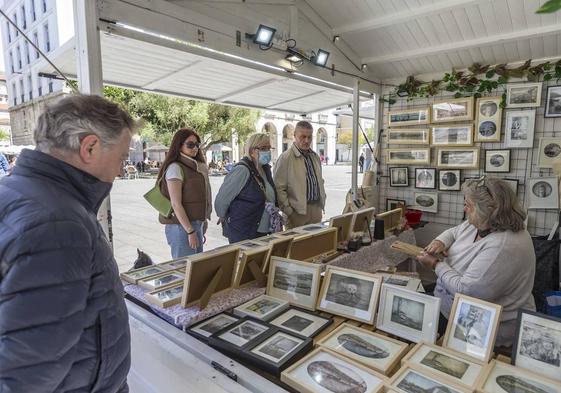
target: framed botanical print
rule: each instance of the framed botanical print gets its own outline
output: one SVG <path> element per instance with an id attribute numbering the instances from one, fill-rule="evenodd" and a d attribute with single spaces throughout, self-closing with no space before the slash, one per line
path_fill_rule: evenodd
<path id="1" fill-rule="evenodd" d="M 460 191 L 461 189 L 460 174 L 460 170 L 448 169 L 440 169 L 438 172 L 439 183 L 438 184 L 438 189 L 442 191 Z"/>
<path id="2" fill-rule="evenodd" d="M 431 127 L 431 146 L 473 146 L 473 124 L 466 124 L 468 125 L 440 126 Z"/>
<path id="3" fill-rule="evenodd" d="M 500 106 L 502 99 L 501 97 L 482 97 L 477 100 L 476 109 L 476 119 L 475 142 L 500 142 L 501 134 L 502 109 Z"/>
<path id="4" fill-rule="evenodd" d="M 415 188 L 424 189 L 436 189 L 436 168 L 415 168 Z"/>
<path id="5" fill-rule="evenodd" d="M 268 320 L 274 317 L 289 307 L 289 303 L 284 300 L 265 295 L 262 295 L 239 306 L 234 309 L 234 314 L 241 317 L 248 316 L 262 320 Z"/>
<path id="6" fill-rule="evenodd" d="M 485 368 L 477 385 L 476 392 L 487 393 L 524 392 L 557 393 L 561 392 L 561 382 L 550 379 L 519 367 L 513 366 L 493 359 Z"/>
<path id="7" fill-rule="evenodd" d="M 441 148 L 436 151 L 437 157 L 437 166 L 440 168 L 477 169 L 479 166 L 479 148 Z"/>
<path id="8" fill-rule="evenodd" d="M 473 391 L 473 389 L 469 389 L 459 384 L 457 384 L 450 379 L 445 379 L 434 373 L 430 373 L 425 369 L 421 369 L 415 365 L 411 364 L 407 364 L 406 367 L 402 367 L 390 380 L 388 383 L 392 389 L 399 393 L 439 392 L 454 393 L 469 393 Z"/>
<path id="9" fill-rule="evenodd" d="M 421 148 L 419 149 L 387 149 L 387 164 L 417 164 L 421 165 L 430 163 L 430 148 Z"/>
<path id="10" fill-rule="evenodd" d="M 542 83 L 524 83 L 522 84 L 511 84 L 507 85 L 507 91 L 506 104 L 507 108 L 539 107 L 541 102 Z"/>
<path id="11" fill-rule="evenodd" d="M 528 209 L 559 209 L 558 177 L 554 176 L 555 177 L 550 177 L 530 178 L 528 181 Z"/>
<path id="12" fill-rule="evenodd" d="M 550 117 L 561 117 L 561 86 L 551 86 L 547 89 L 545 110 L 544 116 L 547 118 Z"/>
<path id="13" fill-rule="evenodd" d="M 433 123 L 447 122 L 466 121 L 473 120 L 473 97 L 463 97 L 465 98 L 449 99 L 438 101 L 432 104 L 431 118 Z"/>
<path id="14" fill-rule="evenodd" d="M 401 126 L 406 126 L 426 124 L 430 123 L 429 116 L 429 107 L 425 108 L 415 109 L 410 109 L 391 111 L 388 114 L 388 124 L 390 127 Z"/>
<path id="15" fill-rule="evenodd" d="M 434 213 L 438 213 L 438 193 L 434 192 L 414 192 L 414 205 L 415 209 L 428 212 Z"/>
<path id="16" fill-rule="evenodd" d="M 539 143 L 538 168 L 552 168 L 554 163 L 561 163 L 561 138 L 540 138 Z"/>
<path id="17" fill-rule="evenodd" d="M 511 151 L 508 149 L 492 150 L 488 149 L 490 150 L 485 150 L 485 172 L 490 173 L 505 173 L 510 172 L 510 165 Z"/>
<path id="18" fill-rule="evenodd" d="M 389 167 L 390 177 L 390 187 L 405 187 L 409 186 L 408 171 L 408 167 Z"/>
<path id="19" fill-rule="evenodd" d="M 400 207 L 401 206 L 405 207 L 406 206 L 406 202 L 405 200 L 389 198 L 386 198 L 386 211 L 390 211 Z"/>
<path id="20" fill-rule="evenodd" d="M 332 323 L 332 319 L 328 318 L 296 308 L 290 308 L 269 322 L 273 325 L 305 337 L 314 337 Z"/>
<path id="21" fill-rule="evenodd" d="M 480 361 L 488 362 L 491 357 L 495 342 L 502 307 L 498 305 L 457 293 L 456 293 L 450 315 L 443 343 L 443 347 L 452 349 L 456 351 L 467 355 Z"/>
<path id="22" fill-rule="evenodd" d="M 518 111 L 507 111 L 506 114 L 505 136 L 506 148 L 532 148 L 534 142 L 535 110 L 520 110 Z"/>
<path id="23" fill-rule="evenodd" d="M 555 380 L 561 381 L 561 318 L 559 318 L 527 310 L 520 310 L 518 316 L 517 331 L 513 342 L 512 357 L 512 364 L 538 373 Z"/>
<path id="24" fill-rule="evenodd" d="M 429 129 L 412 129 L 398 128 L 396 129 L 388 129 L 387 134 L 387 144 L 404 144 L 429 145 Z"/>

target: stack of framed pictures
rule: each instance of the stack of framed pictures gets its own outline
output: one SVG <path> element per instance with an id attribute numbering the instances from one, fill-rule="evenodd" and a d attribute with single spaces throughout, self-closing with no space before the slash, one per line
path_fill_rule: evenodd
<path id="1" fill-rule="evenodd" d="M 234 314 L 241 317 L 248 316 L 265 321 L 273 318 L 289 307 L 289 303 L 285 300 L 280 299 L 270 296 L 262 295 L 239 306 L 234 309 Z"/>
<path id="2" fill-rule="evenodd" d="M 487 393 L 522 392 L 543 392 L 557 393 L 561 392 L 561 383 L 557 381 L 533 373 L 524 369 L 507 364 L 493 359 L 484 370 L 476 388 L 478 392 Z"/>
<path id="3" fill-rule="evenodd" d="M 177 271 L 168 271 L 159 274 L 138 280 L 137 285 L 143 288 L 147 289 L 151 291 L 155 291 L 167 286 L 171 286 L 175 284 L 182 283 L 184 280 L 184 274 Z"/>

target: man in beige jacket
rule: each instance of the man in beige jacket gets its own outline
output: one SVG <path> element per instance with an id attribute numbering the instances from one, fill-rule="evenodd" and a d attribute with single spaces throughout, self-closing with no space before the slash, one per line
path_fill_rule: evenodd
<path id="1" fill-rule="evenodd" d="M 279 208 L 285 213 L 288 218 L 287 228 L 292 228 L 313 223 L 317 223 L 321 221 L 326 198 L 320 158 L 311 148 L 313 129 L 312 125 L 306 121 L 301 121 L 296 124 L 294 135 L 294 143 L 289 149 L 281 154 L 274 167 L 274 180 L 276 188 Z"/>

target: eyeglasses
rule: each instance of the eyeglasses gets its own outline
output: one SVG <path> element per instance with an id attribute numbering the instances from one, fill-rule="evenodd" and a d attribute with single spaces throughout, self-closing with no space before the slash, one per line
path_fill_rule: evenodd
<path id="1" fill-rule="evenodd" d="M 253 148 L 256 150 L 263 151 L 269 151 L 274 150 L 274 148 L 269 146 L 264 146 L 266 147 L 257 147 Z"/>
<path id="2" fill-rule="evenodd" d="M 185 142 L 184 144 L 187 148 L 192 149 L 196 148 L 199 149 L 201 144 L 199 142 L 195 142 L 187 141 L 189 142 Z"/>
<path id="3" fill-rule="evenodd" d="M 486 184 L 486 177 L 484 174 L 483 176 L 476 180 L 476 188 L 479 189 L 483 189 L 488 193 L 492 200 L 493 199 L 494 199 L 493 195 L 490 190 L 488 186 Z"/>

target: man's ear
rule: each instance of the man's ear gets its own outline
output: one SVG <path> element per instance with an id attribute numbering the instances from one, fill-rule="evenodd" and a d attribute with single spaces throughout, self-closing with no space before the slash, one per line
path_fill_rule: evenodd
<path id="1" fill-rule="evenodd" d="M 80 144 L 80 158 L 84 163 L 88 163 L 92 162 L 96 154 L 100 148 L 100 142 L 98 137 L 94 134 L 90 134 L 83 138 Z"/>

